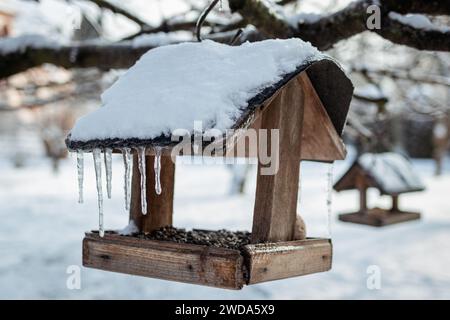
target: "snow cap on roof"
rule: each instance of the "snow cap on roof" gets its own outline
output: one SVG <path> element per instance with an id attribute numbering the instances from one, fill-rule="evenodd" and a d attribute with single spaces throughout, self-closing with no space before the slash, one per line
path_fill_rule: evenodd
<path id="1" fill-rule="evenodd" d="M 204 132 L 210 129 L 218 129 L 223 132 L 227 129 L 238 127 L 248 120 L 256 109 L 286 84 L 303 71 L 307 73 L 338 134 L 341 134 L 344 127 L 353 90 L 352 84 L 345 73 L 335 61 L 321 53 L 309 43 L 296 38 L 284 40 L 268 40 L 233 46 L 226 45 L 207 40 L 200 43 L 185 43 L 160 47 L 149 51 L 102 95 L 102 107 L 78 120 L 65 142 L 70 150 L 90 150 L 94 148 L 110 148 L 162 146 L 173 145 L 171 134 L 179 128 L 192 134 L 200 121 Z"/>
<path id="2" fill-rule="evenodd" d="M 230 128 L 246 106 L 248 100 L 257 94 L 264 88 L 272 85 L 307 61 L 320 58 L 322 54 L 310 44 L 297 39 L 269 40 L 252 43 L 245 43 L 240 46 L 230 46 L 207 40 L 200 43 L 185 43 L 160 47 L 149 51 L 115 83 L 102 94 L 102 107 L 80 119 L 72 130 L 70 139 L 77 141 L 117 138 L 122 139 L 152 139 L 161 135 L 169 135 L 175 129 L 192 129 L 195 121 L 202 121 L 204 129 L 215 128 L 222 130 Z"/>
<path id="3" fill-rule="evenodd" d="M 376 183 L 381 192 L 385 194 L 398 194 L 408 192 L 424 190 L 425 188 L 422 182 L 415 172 L 409 161 L 405 157 L 400 154 L 391 152 L 377 154 L 371 153 L 366 153 L 362 155 L 357 159 L 357 163 L 367 172 Z"/>

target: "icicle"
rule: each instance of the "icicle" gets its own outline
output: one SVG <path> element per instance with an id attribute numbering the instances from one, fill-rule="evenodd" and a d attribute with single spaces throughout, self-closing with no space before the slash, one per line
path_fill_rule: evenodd
<path id="1" fill-rule="evenodd" d="M 125 209 L 128 211 L 130 207 L 130 202 L 131 198 L 130 187 L 131 182 L 130 178 L 131 168 L 131 152 L 130 148 L 124 148 L 122 151 L 125 170 L 124 177 L 124 184 L 125 204 Z"/>
<path id="2" fill-rule="evenodd" d="M 106 176 L 107 195 L 108 199 L 111 199 L 112 179 L 112 149 L 110 148 L 105 148 L 104 153 L 105 168 Z"/>
<path id="3" fill-rule="evenodd" d="M 145 147 L 139 147 L 138 150 L 138 159 L 140 175 L 141 197 L 141 206 L 142 214 L 145 215 L 147 214 L 146 190 L 146 171 L 145 150 L 146 152 Z"/>
<path id="4" fill-rule="evenodd" d="M 155 191 L 157 195 L 160 195 L 162 191 L 160 179 L 161 165 L 161 147 L 155 147 L 154 169 L 155 175 Z"/>
<path id="5" fill-rule="evenodd" d="M 331 237 L 331 231 L 332 201 L 332 197 L 333 177 L 333 163 L 331 163 L 328 168 L 327 177 L 327 202 L 326 200 L 327 205 L 327 209 L 328 235 L 330 239 Z"/>
<path id="6" fill-rule="evenodd" d="M 74 47 L 74 48 L 70 50 L 69 55 L 69 60 L 71 63 L 75 63 L 77 59 L 79 51 L 80 50 L 76 47 Z"/>
<path id="7" fill-rule="evenodd" d="M 104 237 L 103 220 L 103 198 L 102 189 L 101 168 L 101 162 L 102 164 L 101 155 L 101 151 L 99 148 L 95 148 L 93 151 L 94 166 L 95 170 L 96 178 L 97 194 L 98 198 L 99 220 L 99 233 L 100 237 Z"/>
<path id="8" fill-rule="evenodd" d="M 78 201 L 79 203 L 83 203 L 83 190 L 84 170 L 84 156 L 83 151 L 79 150 L 77 152 L 77 169 L 78 181 L 79 197 Z"/>
<path id="9" fill-rule="evenodd" d="M 219 0 L 219 11 L 222 12 L 223 10 L 223 0 Z"/>

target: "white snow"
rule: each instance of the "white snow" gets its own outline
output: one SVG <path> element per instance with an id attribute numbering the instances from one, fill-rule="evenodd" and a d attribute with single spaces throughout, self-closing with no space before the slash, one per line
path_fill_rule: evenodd
<path id="1" fill-rule="evenodd" d="M 446 26 L 440 26 L 432 23 L 429 18 L 424 15 L 420 14 L 410 14 L 402 15 L 398 13 L 394 12 L 390 12 L 389 17 L 404 24 L 418 29 L 429 30 L 433 30 L 446 32 L 450 31 L 450 27 Z"/>
<path id="2" fill-rule="evenodd" d="M 436 138 L 444 139 L 447 136 L 448 132 L 447 126 L 442 123 L 438 123 L 434 126 L 433 131 L 433 136 Z"/>
<path id="3" fill-rule="evenodd" d="M 298 39 L 270 40 L 252 43 L 246 43 L 240 46 L 230 46 L 207 40 L 200 43 L 186 43 L 161 47 L 149 51 L 115 83 L 102 94 L 102 107 L 78 120 L 71 133 L 71 139 L 75 141 L 85 141 L 93 139 L 120 138 L 133 138 L 150 139 L 163 134 L 169 135 L 173 130 L 181 128 L 192 132 L 194 121 L 202 121 L 204 129 L 215 128 L 221 130 L 230 128 L 249 100 L 262 89 L 279 81 L 283 75 L 293 71 L 306 61 L 322 57 L 321 53 L 311 45 Z"/>
<path id="4" fill-rule="evenodd" d="M 390 152 L 377 154 L 369 153 L 364 154 L 358 159 L 358 163 L 375 179 L 385 192 L 390 193 L 399 193 L 410 190 L 423 189 L 424 185 L 406 158 L 399 154 Z"/>
<path id="5" fill-rule="evenodd" d="M 194 41 L 193 32 L 183 31 L 179 31 L 170 33 L 161 32 L 150 34 L 144 34 L 136 37 L 131 41 L 131 45 L 136 48 L 146 46 L 161 46 L 186 41 Z"/>
<path id="6" fill-rule="evenodd" d="M 133 220 L 131 220 L 127 226 L 117 232 L 121 235 L 131 235 L 138 232 L 139 230 Z"/>
<path id="7" fill-rule="evenodd" d="M 387 97 L 386 96 L 379 87 L 373 84 L 369 83 L 362 86 L 358 86 L 355 90 L 354 94 L 369 99 L 377 100 L 380 99 L 384 99 Z"/>
<path id="8" fill-rule="evenodd" d="M 312 23 L 316 22 L 322 18 L 323 16 L 322 14 L 302 12 L 291 16 L 287 18 L 287 22 L 292 26 L 294 27 L 298 27 L 298 24 L 307 23 Z"/>
<path id="9" fill-rule="evenodd" d="M 48 38 L 41 35 L 33 34 L 29 34 L 25 35 L 15 37 L 0 38 L 0 54 L 7 54 L 13 52 L 22 52 L 29 48 L 55 48 L 59 47 L 58 42 L 50 40 Z"/>
<path id="10" fill-rule="evenodd" d="M 429 299 L 450 299 L 450 205 L 448 199 L 450 184 L 450 158 L 444 162 L 444 176 L 434 178 L 434 169 L 432 160 L 413 160 L 412 165 L 427 187 L 426 191 L 402 195 L 400 199 L 400 208 L 422 212 L 423 220 L 380 228 L 373 228 L 337 221 L 337 214 L 358 210 L 358 191 L 351 191 L 333 194 L 333 269 L 329 272 L 248 286 L 241 291 L 225 290 L 101 271 L 82 267 L 81 242 L 85 232 L 97 228 L 97 206 L 95 180 L 92 157 L 85 157 L 85 206 L 77 205 L 76 156 L 61 163 L 60 175 L 53 175 L 47 160 L 35 156 L 28 167 L 18 170 L 14 170 L 6 158 L 0 157 L 0 253 L 0 298 L 5 299 L 188 299 Z M 249 179 L 244 195 L 228 195 L 232 175 L 225 165 L 200 166 L 177 163 L 175 185 L 174 224 L 181 227 L 211 229 L 251 230 L 256 171 L 253 165 Z M 310 236 L 326 236 L 326 190 L 328 165 L 319 163 L 303 162 L 302 167 L 302 203 L 298 210 L 305 220 Z M 105 202 L 105 229 L 120 229 L 127 225 L 128 217 L 123 208 L 122 183 L 114 183 L 112 200 Z M 65 272 L 71 264 L 81 267 L 81 290 L 69 290 L 65 284 L 70 275 Z M 381 273 L 381 290 L 369 290 L 366 285 L 368 277 L 367 268 L 372 265 L 379 266 Z M 390 207 L 390 197 L 379 197 L 376 190 L 369 190 L 369 206 Z M 336 162 L 334 168 L 337 177 L 352 164 L 353 156 L 351 148 L 348 160 Z M 124 170 L 122 156 L 113 154 L 113 169 L 116 176 L 121 176 Z"/>

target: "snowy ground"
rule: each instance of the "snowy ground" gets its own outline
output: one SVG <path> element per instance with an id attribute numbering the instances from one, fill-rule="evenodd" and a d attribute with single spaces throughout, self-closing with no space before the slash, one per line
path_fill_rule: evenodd
<path id="1" fill-rule="evenodd" d="M 334 264 L 331 272 L 312 275 L 246 287 L 240 291 L 231 291 L 111 273 L 81 268 L 81 290 L 69 290 L 66 286 L 68 265 L 81 265 L 81 241 L 84 231 L 97 228 L 97 208 L 91 159 L 86 160 L 85 204 L 77 205 L 75 157 L 62 163 L 60 175 L 51 174 L 49 164 L 41 159 L 32 160 L 25 169 L 13 169 L 8 161 L 0 158 L 0 298 L 62 298 L 79 299 L 83 298 L 164 299 L 273 299 L 351 299 L 450 298 L 450 206 L 448 199 L 450 188 L 450 161 L 446 161 L 446 175 L 440 178 L 433 178 L 431 161 L 417 160 L 413 164 L 428 188 L 426 192 L 403 196 L 402 207 L 423 211 L 423 220 L 379 229 L 337 222 L 336 213 L 357 209 L 357 194 L 353 192 L 333 194 L 332 236 L 334 245 Z M 184 165 L 177 166 L 175 213 L 175 226 L 209 228 L 250 229 L 251 225 L 255 181 L 255 170 L 244 196 L 232 196 L 228 194 L 230 171 L 224 166 Z M 302 168 L 301 210 L 312 236 L 328 236 L 326 198 L 328 165 L 323 164 L 305 163 Z M 122 179 L 123 170 L 121 159 L 114 158 L 113 200 L 105 200 L 105 223 L 107 228 L 121 228 L 127 223 L 127 216 L 123 208 Z M 377 265 L 381 271 L 381 290 L 367 289 L 367 267 Z M 351 162 L 347 161 L 335 164 L 335 176 L 339 176 Z M 372 198 L 380 205 L 388 205 L 388 199 L 377 200 L 374 192 Z"/>

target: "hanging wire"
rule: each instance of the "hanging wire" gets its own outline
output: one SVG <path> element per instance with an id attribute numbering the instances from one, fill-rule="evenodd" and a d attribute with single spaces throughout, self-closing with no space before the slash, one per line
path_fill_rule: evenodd
<path id="1" fill-rule="evenodd" d="M 201 36 L 201 29 L 208 15 L 219 2 L 219 10 L 222 11 L 223 7 L 222 0 L 214 0 L 208 5 L 200 15 L 197 21 L 196 26 L 196 37 L 199 43 L 203 40 Z M 229 45 L 233 45 L 239 40 L 243 33 L 243 29 L 241 28 L 239 29 L 238 29 L 235 35 L 234 35 L 229 43 Z"/>
<path id="2" fill-rule="evenodd" d="M 243 33 L 243 29 L 241 27 L 236 33 L 230 42 L 229 45 L 234 45 L 239 39 Z"/>
<path id="3" fill-rule="evenodd" d="M 213 0 L 204 10 L 200 15 L 197 21 L 196 26 L 196 36 L 198 41 L 200 42 L 202 41 L 201 34 L 201 28 L 205 20 L 209 13 L 210 13 L 220 0 Z"/>

